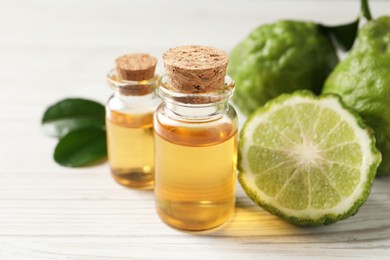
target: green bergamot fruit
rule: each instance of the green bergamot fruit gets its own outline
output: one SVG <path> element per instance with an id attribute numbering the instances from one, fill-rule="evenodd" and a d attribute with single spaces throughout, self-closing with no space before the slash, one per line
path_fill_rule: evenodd
<path id="1" fill-rule="evenodd" d="M 390 175 L 390 16 L 385 16 L 369 22 L 360 30 L 358 37 L 358 44 L 344 61 L 340 62 L 325 82 L 323 93 L 336 93 L 340 95 L 345 103 L 359 113 L 363 119 L 370 127 L 374 129 L 378 148 L 381 151 L 383 159 L 378 171 L 378 175 Z"/>
<path id="2" fill-rule="evenodd" d="M 283 93 L 290 93 L 299 89 L 308 89 L 318 93 L 320 92 L 324 81 L 328 75 L 337 63 L 338 59 L 333 46 L 325 34 L 322 33 L 317 24 L 311 22 L 291 21 L 280 21 L 275 23 L 258 27 L 233 49 L 230 56 L 230 62 L 228 68 L 228 72 L 236 83 L 235 95 L 233 97 L 233 101 L 244 114 L 249 115 L 257 108 L 263 105 L 269 100 Z"/>

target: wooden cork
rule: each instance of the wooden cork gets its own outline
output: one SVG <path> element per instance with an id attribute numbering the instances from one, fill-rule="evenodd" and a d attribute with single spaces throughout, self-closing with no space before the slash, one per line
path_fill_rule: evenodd
<path id="1" fill-rule="evenodd" d="M 170 49 L 163 54 L 164 65 L 169 88 L 176 92 L 189 94 L 202 93 L 209 93 L 224 88 L 225 77 L 228 60 L 228 54 L 225 52 L 212 47 L 200 46 L 181 46 Z"/>
<path id="2" fill-rule="evenodd" d="M 124 80 L 131 81 L 139 81 L 151 79 L 154 75 L 157 62 L 156 58 L 148 54 L 140 53 L 136 53 L 132 54 L 129 54 L 118 57 L 115 61 L 116 65 L 116 72 L 119 77 Z"/>
<path id="3" fill-rule="evenodd" d="M 157 60 L 156 58 L 148 54 L 142 53 L 135 53 L 133 54 L 128 54 L 118 57 L 115 61 L 116 77 L 117 75 L 118 80 L 133 81 L 140 81 L 152 79 L 154 77 Z M 140 96 L 145 95 L 150 93 L 154 91 L 154 86 L 147 84 L 130 84 L 128 85 L 122 86 L 120 90 L 121 94 L 128 96 L 132 95 L 135 96 Z"/>

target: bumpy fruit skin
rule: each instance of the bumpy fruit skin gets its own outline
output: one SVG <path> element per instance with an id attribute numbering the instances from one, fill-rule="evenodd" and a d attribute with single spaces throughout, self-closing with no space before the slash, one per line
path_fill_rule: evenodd
<path id="1" fill-rule="evenodd" d="M 358 38 L 358 44 L 344 61 L 340 62 L 325 82 L 323 93 L 335 93 L 340 95 L 345 103 L 359 113 L 368 125 L 374 129 L 378 147 L 382 154 L 382 162 L 376 175 L 381 176 L 390 175 L 390 16 L 384 16 L 374 20 L 370 21 L 360 30 Z"/>
<path id="2" fill-rule="evenodd" d="M 252 113 L 258 107 L 263 105 L 269 100 L 283 93 L 289 93 L 299 89 L 308 89 L 318 93 L 320 92 L 324 81 L 328 75 L 337 63 L 338 59 L 333 46 L 327 37 L 323 34 L 315 23 L 295 21 L 280 21 L 275 23 L 258 27 L 253 31 L 240 43 L 231 52 L 228 72 L 236 83 L 236 88 L 233 100 L 242 112 L 248 115 Z"/>

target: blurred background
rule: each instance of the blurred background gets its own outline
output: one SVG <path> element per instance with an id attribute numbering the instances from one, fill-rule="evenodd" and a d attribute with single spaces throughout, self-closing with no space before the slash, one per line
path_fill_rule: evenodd
<path id="1" fill-rule="evenodd" d="M 214 46 L 228 51 L 258 25 L 275 21 L 279 19 L 290 19 L 311 20 L 329 24 L 350 22 L 357 16 L 359 9 L 359 0 L 239 0 L 227 0 L 223 1 L 207 0 L 188 1 L 172 0 L 157 1 L 153 0 L 136 1 L 132 0 L 59 1 L 41 0 L 0 0 L 0 79 L 2 89 L 22 88 L 26 91 L 36 91 L 38 85 L 42 95 L 51 95 L 51 100 L 71 95 L 76 96 L 80 95 L 98 99 L 103 101 L 109 92 L 104 79 L 106 72 L 112 67 L 115 57 L 128 52 L 149 52 L 160 58 L 162 53 L 170 47 L 186 44 L 198 44 Z M 372 12 L 376 17 L 389 11 L 390 1 L 370 0 Z M 11 96 L 11 92 L 2 91 L 0 103 Z M 26 79 L 35 83 L 34 90 L 26 85 Z M 31 99 L 24 102 L 33 102 Z"/>

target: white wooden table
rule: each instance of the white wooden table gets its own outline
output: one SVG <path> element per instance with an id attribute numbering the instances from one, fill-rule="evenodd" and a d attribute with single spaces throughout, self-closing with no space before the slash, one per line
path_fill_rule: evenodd
<path id="1" fill-rule="evenodd" d="M 312 259 L 317 258 L 390 259 L 390 178 L 377 179 L 370 197 L 357 215 L 334 225 L 314 228 L 299 228 L 286 223 L 253 204 L 238 187 L 236 214 L 230 223 L 212 232 L 198 233 L 181 232 L 164 225 L 155 214 L 152 191 L 128 190 L 116 184 L 111 177 L 107 165 L 79 169 L 63 168 L 53 163 L 52 154 L 56 141 L 43 135 L 40 128 L 40 120 L 44 110 L 49 104 L 66 97 L 84 97 L 104 102 L 111 93 L 105 82 L 105 74 L 112 67 L 115 57 L 128 52 L 149 52 L 159 57 L 168 48 L 183 44 L 196 44 L 211 45 L 228 51 L 253 28 L 260 24 L 283 18 L 318 20 L 332 24 L 351 21 L 358 12 L 358 1 L 270 1 L 240 0 L 152 1 L 100 0 L 96 1 L 0 0 L 0 7 L 0 197 L 0 259 L 250 259 L 281 258 Z M 390 1 L 374 1 L 370 4 L 375 15 L 390 14 Z"/>

